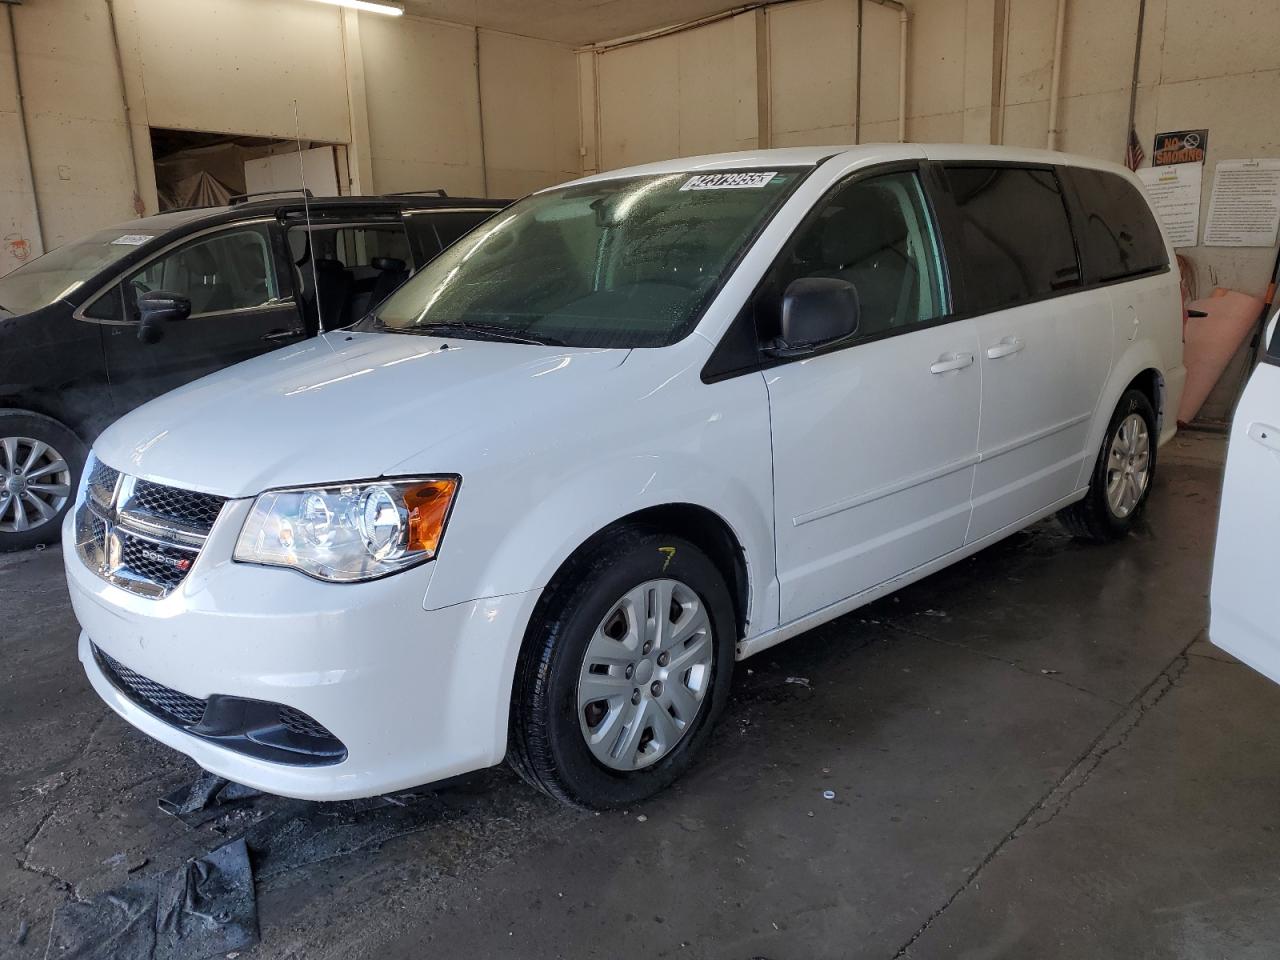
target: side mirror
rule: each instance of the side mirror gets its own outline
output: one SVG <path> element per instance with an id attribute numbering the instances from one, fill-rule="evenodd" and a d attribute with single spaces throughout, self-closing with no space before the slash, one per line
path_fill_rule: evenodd
<path id="1" fill-rule="evenodd" d="M 177 294 L 161 291 L 152 291 L 139 296 L 137 301 L 140 315 L 138 337 L 141 342 L 151 344 L 159 342 L 164 336 L 163 323 L 186 319 L 191 313 L 191 304 L 190 299 Z"/>
<path id="2" fill-rule="evenodd" d="M 781 336 L 778 343 L 769 351 L 776 356 L 785 357 L 801 355 L 823 345 L 843 339 L 855 333 L 859 325 L 860 305 L 855 286 L 841 279 L 812 277 L 796 279 L 789 284 L 783 296 L 781 323 Z"/>

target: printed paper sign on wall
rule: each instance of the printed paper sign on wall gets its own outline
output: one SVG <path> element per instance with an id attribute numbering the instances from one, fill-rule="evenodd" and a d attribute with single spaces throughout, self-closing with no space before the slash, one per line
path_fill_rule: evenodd
<path id="1" fill-rule="evenodd" d="M 1190 247 L 1196 245 L 1199 226 L 1202 174 L 1202 166 L 1196 162 L 1162 167 L 1142 168 L 1136 172 L 1143 183 L 1153 210 L 1173 247 Z"/>
<path id="2" fill-rule="evenodd" d="M 1275 245 L 1280 224 L 1280 159 L 1221 160 L 1217 165 L 1203 242 L 1207 246 L 1266 247 Z"/>

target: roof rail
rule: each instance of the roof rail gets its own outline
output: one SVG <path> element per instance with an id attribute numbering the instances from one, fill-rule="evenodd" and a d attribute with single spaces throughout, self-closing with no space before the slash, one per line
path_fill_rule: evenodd
<path id="1" fill-rule="evenodd" d="M 440 188 L 435 189 L 404 191 L 393 191 L 383 196 L 423 196 L 432 195 L 444 198 L 449 196 L 445 190 Z"/>
<path id="2" fill-rule="evenodd" d="M 276 190 L 269 190 L 230 195 L 227 203 L 232 206 L 241 204 L 255 198 L 271 196 L 284 196 L 295 195 L 304 196 L 308 199 L 314 199 L 314 194 L 307 188 L 284 188 Z"/>

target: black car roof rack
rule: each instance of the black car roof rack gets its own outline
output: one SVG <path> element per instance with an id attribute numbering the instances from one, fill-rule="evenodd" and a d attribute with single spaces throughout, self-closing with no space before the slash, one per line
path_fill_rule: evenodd
<path id="1" fill-rule="evenodd" d="M 233 195 L 228 198 L 228 205 L 235 206 L 255 198 L 273 196 L 289 196 L 293 195 L 304 196 L 308 199 L 314 199 L 314 195 L 309 188 L 281 188 L 283 189 L 259 191 Z"/>
<path id="2" fill-rule="evenodd" d="M 437 196 L 443 198 L 449 198 L 447 192 L 440 187 L 435 189 L 404 191 L 395 191 L 384 195 L 386 196 Z"/>

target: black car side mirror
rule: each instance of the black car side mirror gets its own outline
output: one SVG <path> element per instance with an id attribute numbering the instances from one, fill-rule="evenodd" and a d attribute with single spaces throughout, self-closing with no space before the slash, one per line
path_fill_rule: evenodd
<path id="1" fill-rule="evenodd" d="M 176 294 L 163 291 L 152 291 L 139 296 L 137 302 L 140 315 L 140 321 L 138 329 L 138 339 L 145 344 L 153 344 L 159 342 L 164 336 L 162 324 L 186 319 L 191 314 L 191 303 L 189 298 Z"/>
<path id="2" fill-rule="evenodd" d="M 860 311 L 859 299 L 854 284 L 835 278 L 810 277 L 793 280 L 787 287 L 782 301 L 781 336 L 769 350 L 773 356 L 786 357 L 802 355 L 822 346 L 852 336 L 858 330 Z"/>

